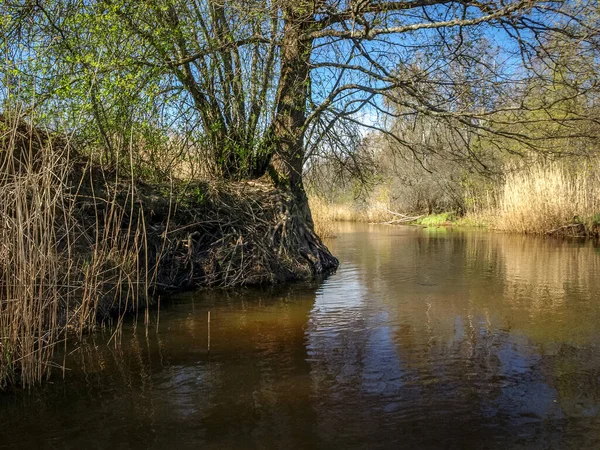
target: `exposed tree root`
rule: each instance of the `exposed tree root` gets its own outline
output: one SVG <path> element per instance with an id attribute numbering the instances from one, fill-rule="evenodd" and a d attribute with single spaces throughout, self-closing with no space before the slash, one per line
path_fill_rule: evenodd
<path id="1" fill-rule="evenodd" d="M 307 209 L 291 195 L 266 183 L 182 183 L 164 186 L 142 184 L 131 177 L 119 177 L 116 171 L 106 170 L 75 154 L 69 143 L 17 120 L 10 123 L 0 116 L 0 389 L 12 383 L 31 385 L 46 379 L 54 365 L 54 350 L 72 335 L 82 335 L 110 316 L 117 321 L 111 338 L 118 338 L 125 313 L 147 307 L 154 295 L 165 291 L 217 286 L 226 287 L 304 279 L 336 269 L 338 263 L 314 232 Z"/>
<path id="2" fill-rule="evenodd" d="M 201 182 L 178 186 L 159 186 L 137 185 L 133 196 L 117 196 L 117 201 L 126 213 L 123 218 L 123 225 L 137 221 L 137 217 L 128 217 L 144 213 L 146 230 L 148 266 L 151 274 L 150 289 L 159 291 L 209 287 L 227 287 L 305 279 L 337 269 L 338 262 L 304 219 L 291 195 L 265 182 L 215 183 Z M 96 221 L 99 206 L 97 202 L 81 209 L 87 222 Z M 111 198 L 109 190 L 116 187 L 100 186 L 96 183 L 95 196 Z M 126 187 L 121 192 L 132 191 Z"/>

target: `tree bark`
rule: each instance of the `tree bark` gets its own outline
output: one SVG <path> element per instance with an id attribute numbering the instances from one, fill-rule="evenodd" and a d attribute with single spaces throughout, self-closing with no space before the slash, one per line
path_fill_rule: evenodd
<path id="1" fill-rule="evenodd" d="M 272 128 L 272 143 L 275 148 L 271 167 L 271 176 L 279 187 L 289 190 L 293 197 L 293 209 L 290 213 L 292 225 L 302 256 L 310 262 L 314 273 L 323 273 L 337 268 L 339 263 L 314 232 L 314 225 L 303 183 L 302 175 L 305 156 L 304 134 L 306 121 L 306 111 L 309 92 L 310 70 L 310 60 L 312 49 L 312 40 L 306 38 L 314 24 L 313 10 L 314 2 L 298 1 L 292 7 L 292 2 L 283 8 L 284 25 L 280 59 L 280 76 L 276 100 L 276 114 Z"/>
<path id="2" fill-rule="evenodd" d="M 306 121 L 306 107 L 308 96 L 308 88 L 310 73 L 310 58 L 312 47 L 312 41 L 301 39 L 310 29 L 312 18 L 304 6 L 286 6 L 284 10 L 284 26 L 283 41 L 281 47 L 280 76 L 276 100 L 276 113 L 272 129 L 275 152 L 273 157 L 272 164 L 275 172 L 274 177 L 277 184 L 290 190 L 296 199 L 299 205 L 307 205 L 307 199 L 302 180 L 302 173 L 304 161 L 304 128 Z M 306 207 L 305 218 L 312 227 L 312 220 L 309 209 Z"/>

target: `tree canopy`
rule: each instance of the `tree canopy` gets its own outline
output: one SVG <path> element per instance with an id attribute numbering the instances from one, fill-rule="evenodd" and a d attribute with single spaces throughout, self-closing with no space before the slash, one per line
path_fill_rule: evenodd
<path id="1" fill-rule="evenodd" d="M 428 133 L 441 126 L 449 137 L 449 155 L 460 141 L 461 157 L 477 161 L 482 141 L 511 152 L 517 145 L 537 151 L 556 151 L 550 140 L 581 138 L 597 123 L 592 112 L 597 98 L 598 28 L 597 4 L 593 1 L 503 0 L 160 0 L 6 0 L 1 7 L 3 65 L 1 87 L 4 101 L 17 97 L 24 107 L 34 107 L 49 123 L 62 120 L 102 144 L 107 160 L 117 161 L 122 143 L 134 132 L 164 140 L 176 135 L 192 138 L 209 171 L 220 177 L 242 179 L 259 177 L 268 172 L 278 185 L 286 185 L 303 197 L 302 171 L 313 158 L 334 156 L 353 161 L 357 142 L 367 129 L 375 129 L 417 156 L 432 150 L 425 139 L 414 140 L 416 133 L 405 132 L 411 123 L 427 124 Z M 541 124 L 552 123 L 551 133 L 541 133 Z"/>

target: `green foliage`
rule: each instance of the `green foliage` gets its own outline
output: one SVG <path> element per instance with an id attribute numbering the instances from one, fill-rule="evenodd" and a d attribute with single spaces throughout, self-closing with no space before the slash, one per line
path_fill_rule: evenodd
<path id="1" fill-rule="evenodd" d="M 206 200 L 205 194 L 206 196 L 205 190 L 199 187 L 196 187 L 194 191 L 195 199 L 195 201 L 199 204 L 203 204 Z"/>
<path id="2" fill-rule="evenodd" d="M 444 212 L 437 214 L 429 215 L 422 218 L 416 220 L 416 224 L 428 227 L 437 227 L 450 224 L 456 220 L 456 214 L 449 212 Z"/>
<path id="3" fill-rule="evenodd" d="M 388 153 L 400 154 L 414 174 L 364 176 L 364 162 L 355 148 L 342 150 L 344 163 L 361 166 L 360 183 L 390 184 L 390 202 L 413 196 L 402 205 L 433 211 L 464 208 L 476 203 L 473 185 L 460 187 L 460 179 L 475 170 L 498 174 L 506 162 L 513 163 L 514 156 L 537 152 L 545 157 L 591 150 L 588 122 L 583 120 L 594 100 L 597 57 L 587 39 L 557 39 L 552 31 L 566 25 L 558 20 L 535 41 L 517 42 L 525 48 L 540 46 L 539 57 L 524 61 L 522 68 L 485 34 L 484 25 L 465 28 L 465 36 L 443 25 L 445 39 L 414 32 L 407 41 L 402 35 L 365 41 L 369 49 L 382 55 L 376 67 L 352 50 L 347 56 L 349 37 L 311 40 L 306 34 L 329 31 L 337 33 L 359 24 L 370 32 L 405 23 L 404 4 L 381 2 L 387 14 L 365 14 L 359 23 L 344 10 L 349 2 L 337 2 L 330 14 L 342 21 L 324 30 L 319 22 L 318 2 L 274 2 L 151 0 L 140 2 L 113 0 L 76 2 L 53 0 L 24 5 L 18 2 L 0 6 L 1 47 L 3 58 L 0 86 L 18 87 L 18 106 L 36 105 L 36 121 L 42 125 L 61 125 L 94 150 L 103 149 L 99 158 L 121 168 L 132 168 L 143 177 L 160 179 L 173 168 L 172 159 L 183 158 L 175 152 L 170 161 L 163 152 L 174 136 L 185 137 L 185 157 L 202 159 L 206 172 L 232 178 L 247 178 L 264 174 L 268 160 L 277 150 L 268 133 L 280 133 L 297 147 L 308 141 L 320 142 L 324 159 L 340 158 L 331 146 L 348 147 L 332 124 L 353 120 L 365 104 L 380 105 L 396 115 L 385 131 L 397 138 Z M 297 55 L 290 66 L 301 69 L 314 62 L 315 66 L 298 78 L 282 89 L 280 73 L 283 54 Z M 290 166 L 301 166 L 307 153 L 300 148 L 288 153 Z M 336 86 L 348 86 L 329 98 L 330 76 L 340 76 Z M 443 177 L 432 175 L 444 159 L 454 161 Z M 437 20 L 424 9 L 408 22 Z M 357 101 L 375 87 L 381 100 Z M 333 134 L 325 145 L 311 125 Z M 364 188 L 348 182 L 354 198 L 363 195 Z M 463 202 L 460 190 L 468 191 L 471 196 Z M 283 39 L 287 29 L 293 31 L 290 40 Z M 286 29 L 283 18 L 297 25 Z M 284 111 L 290 116 L 278 124 Z M 281 51 L 289 43 L 291 52 Z M 450 3 L 448 14 L 456 13 Z"/>

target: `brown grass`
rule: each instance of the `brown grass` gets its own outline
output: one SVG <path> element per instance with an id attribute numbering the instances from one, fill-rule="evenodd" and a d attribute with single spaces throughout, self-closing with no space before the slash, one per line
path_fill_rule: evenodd
<path id="1" fill-rule="evenodd" d="M 518 233 L 580 236 L 600 235 L 600 165 L 599 161 L 589 162 L 585 165 L 580 161 L 575 168 L 573 161 L 534 165 L 528 169 L 511 172 L 506 176 L 504 183 L 495 188 L 491 188 L 482 193 L 469 193 L 469 210 L 465 216 L 458 218 L 455 222 L 457 226 L 484 227 Z M 309 199 L 317 232 L 324 236 L 332 235 L 335 222 L 345 221 L 358 222 L 384 223 L 393 219 L 385 202 L 373 202 L 367 205 L 358 205 L 351 202 L 331 203 L 313 194 Z"/>
<path id="2" fill-rule="evenodd" d="M 552 164 L 547 166 L 537 165 L 528 170 L 509 175 L 501 192 L 494 227 L 506 231 L 528 233 L 550 233 L 567 226 L 580 224 L 580 227 L 574 227 L 580 232 L 592 233 L 600 211 L 600 172 L 599 167 L 571 170 L 560 164 Z"/>
<path id="3" fill-rule="evenodd" d="M 333 237 L 335 236 L 335 224 L 336 220 L 331 207 L 326 201 L 318 197 L 311 197 L 309 200 L 309 204 L 314 224 L 316 234 L 322 238 Z"/>
<path id="4" fill-rule="evenodd" d="M 395 217 L 388 212 L 388 205 L 382 202 L 372 202 L 371 204 L 359 206 L 349 203 L 336 203 L 330 202 L 317 195 L 309 195 L 309 201 L 310 207 L 315 225 L 315 230 L 318 235 L 322 237 L 330 237 L 335 235 L 335 222 L 354 222 L 381 223 L 389 221 Z"/>
<path id="5" fill-rule="evenodd" d="M 70 144 L 30 126 L 19 117 L 2 117 L 0 139 L 0 388 L 16 383 L 29 386 L 45 379 L 56 364 L 54 358 L 58 345 L 66 345 L 67 338 L 74 334 L 79 336 L 96 325 L 97 314 L 110 302 L 120 301 L 124 297 L 134 302 L 143 297 L 147 279 L 147 265 L 143 259 L 143 216 L 129 224 L 131 236 L 121 236 L 124 210 L 117 207 L 115 202 L 104 204 L 104 223 L 88 228 L 74 218 L 82 201 L 78 196 L 78 180 L 73 178 Z M 95 208 L 101 202 L 92 195 L 83 202 Z"/>

